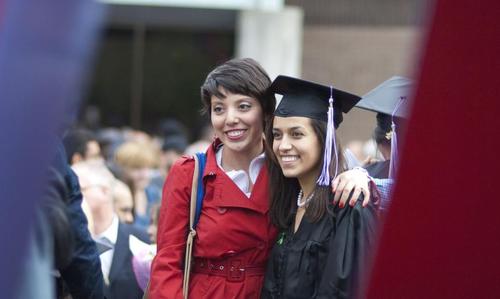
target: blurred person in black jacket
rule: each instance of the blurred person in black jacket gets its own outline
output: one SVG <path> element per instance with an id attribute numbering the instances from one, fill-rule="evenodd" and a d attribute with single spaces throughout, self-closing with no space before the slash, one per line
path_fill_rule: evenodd
<path id="1" fill-rule="evenodd" d="M 100 299 L 104 298 L 103 281 L 99 256 L 96 245 L 90 234 L 86 217 L 82 209 L 82 195 L 77 177 L 66 161 L 66 156 L 64 147 L 60 144 L 54 164 L 54 168 L 59 175 L 63 178 L 64 184 L 59 180 L 59 184 L 63 184 L 67 190 L 67 194 L 65 198 L 66 209 L 70 226 L 73 236 L 74 246 L 67 265 L 63 265 L 60 269 L 61 278 L 73 299 Z"/>

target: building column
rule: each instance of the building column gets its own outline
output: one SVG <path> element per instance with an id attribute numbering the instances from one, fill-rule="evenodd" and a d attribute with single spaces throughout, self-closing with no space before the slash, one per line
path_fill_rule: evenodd
<path id="1" fill-rule="evenodd" d="M 258 61 L 266 70 L 273 80 L 277 75 L 282 74 L 299 77 L 301 76 L 302 54 L 303 16 L 303 12 L 301 8 L 288 6 L 279 11 L 273 11 L 251 10 L 240 11 L 237 19 L 236 32 L 236 57 L 251 57 Z"/>

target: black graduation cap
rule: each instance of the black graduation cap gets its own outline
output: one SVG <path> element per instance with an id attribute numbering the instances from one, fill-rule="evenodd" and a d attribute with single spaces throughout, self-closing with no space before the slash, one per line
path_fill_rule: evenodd
<path id="1" fill-rule="evenodd" d="M 274 113 L 275 116 L 284 117 L 295 117 L 293 116 L 305 117 L 322 121 L 327 122 L 327 130 L 325 138 L 325 146 L 322 170 L 317 182 L 321 186 L 329 186 L 331 182 L 331 178 L 335 178 L 338 172 L 338 155 L 335 137 L 335 130 L 343 120 L 342 112 L 347 113 L 360 99 L 360 97 L 331 87 L 295 78 L 279 75 L 273 82 L 269 88 L 270 92 L 283 95 L 282 99 Z M 330 174 L 330 164 L 333 151 L 335 154 L 334 156 L 336 168 L 334 174 Z"/>
<path id="2" fill-rule="evenodd" d="M 346 113 L 360 100 L 359 96 L 331 87 L 308 81 L 286 76 L 280 75 L 273 81 L 269 89 L 271 92 L 282 95 L 283 97 L 274 114 L 275 116 L 286 117 L 298 116 L 311 118 L 323 121 L 328 121 L 327 113 L 329 105 L 329 98 L 332 97 L 334 105 L 334 122 L 336 129 L 343 120 L 342 113 Z"/>

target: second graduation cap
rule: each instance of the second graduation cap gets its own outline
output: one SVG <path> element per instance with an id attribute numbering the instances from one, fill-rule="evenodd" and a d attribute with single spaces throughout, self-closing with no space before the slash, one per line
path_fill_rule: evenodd
<path id="1" fill-rule="evenodd" d="M 394 178 L 396 175 L 398 159 L 398 145 L 396 125 L 393 118 L 402 118 L 404 119 L 408 117 L 408 99 L 413 87 L 413 82 L 409 79 L 399 76 L 394 76 L 382 83 L 366 94 L 356 106 L 360 108 L 377 112 L 377 124 L 376 133 L 382 131 L 386 132 L 386 138 L 391 141 L 391 154 L 389 170 L 389 178 Z"/>
<path id="2" fill-rule="evenodd" d="M 406 101 L 402 102 L 400 107 L 397 107 L 401 98 L 408 99 L 412 90 L 413 82 L 407 78 L 399 76 L 393 76 L 376 87 L 363 96 L 360 101 L 356 105 L 356 107 L 393 116 L 401 118 L 407 118 L 408 114 L 408 105 Z"/>
<path id="3" fill-rule="evenodd" d="M 347 113 L 360 100 L 359 96 L 328 86 L 296 78 L 280 75 L 273 82 L 269 88 L 270 92 L 282 95 L 283 97 L 274 114 L 276 116 L 285 117 L 300 116 L 324 121 L 328 121 L 328 117 L 327 113 L 329 105 L 329 100 L 332 96 L 334 107 L 334 119 L 335 129 L 339 126 L 343 119 L 342 112 Z"/>

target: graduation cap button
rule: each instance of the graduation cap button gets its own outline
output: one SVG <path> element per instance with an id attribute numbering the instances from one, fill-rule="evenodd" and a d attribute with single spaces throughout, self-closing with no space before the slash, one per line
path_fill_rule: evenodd
<path id="1" fill-rule="evenodd" d="M 277 111 L 279 114 L 279 115 L 286 116 L 290 114 L 290 112 L 286 109 L 282 107 L 280 108 L 278 108 Z"/>

